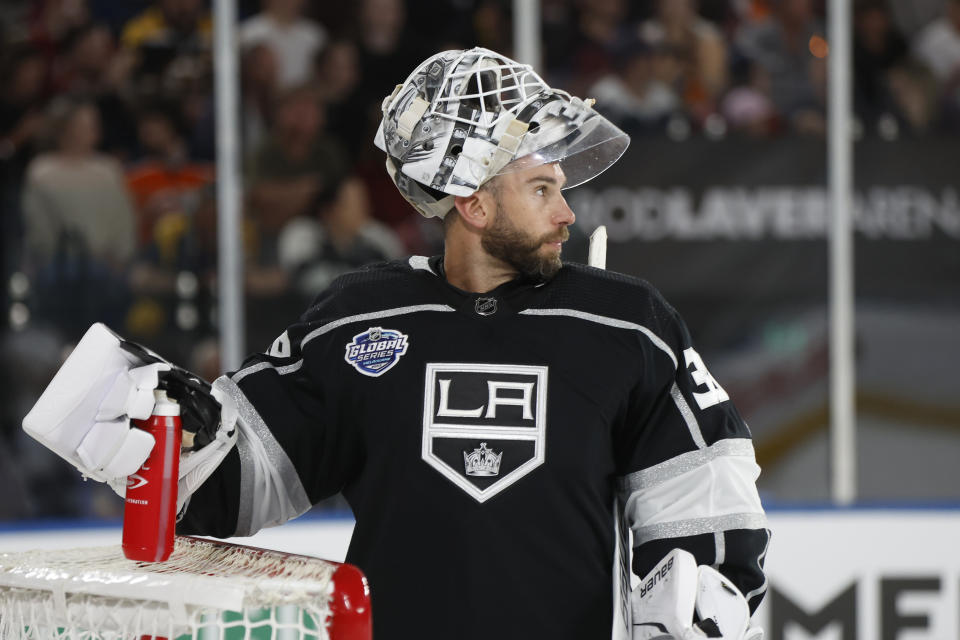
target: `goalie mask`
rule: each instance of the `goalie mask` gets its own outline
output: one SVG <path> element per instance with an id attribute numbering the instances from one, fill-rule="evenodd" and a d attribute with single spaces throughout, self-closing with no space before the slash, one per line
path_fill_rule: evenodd
<path id="1" fill-rule="evenodd" d="M 630 137 L 591 108 L 592 103 L 549 87 L 530 67 L 483 48 L 445 51 L 426 60 L 382 102 L 383 117 L 374 144 L 387 153 L 386 169 L 404 197 L 424 216 L 443 218 L 453 206 L 454 196 L 469 196 L 492 177 L 515 169 L 558 162 L 567 177 L 566 189 L 583 183 L 602 173 L 624 153 Z"/>

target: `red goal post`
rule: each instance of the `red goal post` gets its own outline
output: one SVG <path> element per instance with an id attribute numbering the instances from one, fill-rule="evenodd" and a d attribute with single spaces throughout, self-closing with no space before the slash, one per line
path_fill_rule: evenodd
<path id="1" fill-rule="evenodd" d="M 144 638 L 179 640 L 368 640 L 372 637 L 369 586 L 361 571 L 354 566 L 310 557 L 178 535 L 173 554 L 165 563 L 148 563 L 126 560 L 120 546 L 0 553 L 0 638 L 7 640 L 140 640 Z"/>

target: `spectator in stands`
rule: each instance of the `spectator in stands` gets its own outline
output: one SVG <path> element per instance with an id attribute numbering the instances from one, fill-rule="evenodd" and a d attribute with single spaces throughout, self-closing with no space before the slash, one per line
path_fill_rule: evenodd
<path id="1" fill-rule="evenodd" d="M 173 318 L 179 305 L 176 293 L 177 278 L 184 272 L 194 274 L 199 268 L 196 252 L 196 215 L 206 196 L 206 191 L 213 182 L 214 172 L 211 164 L 190 161 L 186 142 L 173 109 L 152 103 L 138 113 L 138 135 L 142 158 L 127 174 L 128 185 L 136 203 L 138 250 L 130 270 L 131 306 L 126 318 L 125 331 L 132 337 L 155 344 L 160 333 L 174 330 Z"/>
<path id="2" fill-rule="evenodd" d="M 913 47 L 916 57 L 929 68 L 940 83 L 946 84 L 955 81 L 960 71 L 960 0 L 946 0 L 943 15 L 926 25 L 914 38 Z"/>
<path id="3" fill-rule="evenodd" d="M 367 122 L 365 140 L 371 140 L 381 117 L 380 106 L 384 97 L 395 88 L 384 78 L 403 77 L 421 60 L 426 57 L 425 48 L 426 44 L 412 34 L 407 25 L 407 13 L 405 0 L 360 0 L 355 29 L 359 55 L 360 83 L 357 90 L 359 102 L 363 107 Z"/>
<path id="4" fill-rule="evenodd" d="M 212 22 L 203 0 L 158 0 L 123 27 L 121 38 L 122 45 L 128 50 L 136 53 L 139 81 L 154 84 L 171 81 L 167 76 L 196 76 L 201 73 L 198 68 L 210 65 L 210 50 L 212 35 Z"/>
<path id="5" fill-rule="evenodd" d="M 472 38 L 469 33 L 464 33 L 466 41 L 462 43 L 454 41 L 449 48 L 461 48 L 467 46 L 480 46 L 509 55 L 514 48 L 511 8 L 508 4 L 497 0 L 480 0 L 473 13 L 472 26 Z M 455 32 L 448 36 L 457 36 Z"/>
<path id="6" fill-rule="evenodd" d="M 135 53 L 136 59 L 134 92 L 140 98 L 175 100 L 178 107 L 178 118 L 183 125 L 191 156 L 197 158 L 212 159 L 215 154 L 212 88 L 212 22 L 205 0 L 155 0 L 154 4 L 124 25 L 121 39 L 124 49 Z"/>
<path id="7" fill-rule="evenodd" d="M 177 119 L 187 140 L 190 158 L 213 162 L 216 156 L 215 123 L 215 101 L 213 93 L 214 80 L 212 66 L 196 70 L 199 75 L 180 78 L 179 85 L 174 85 L 159 95 L 166 103 L 173 101 L 177 106 Z"/>
<path id="8" fill-rule="evenodd" d="M 138 101 L 157 100 L 177 104 L 177 120 L 181 123 L 191 157 L 209 160 L 215 156 L 214 127 L 212 36 L 212 22 L 207 2 L 203 0 L 155 0 L 153 4 L 125 24 L 120 38 L 124 50 L 135 54 L 134 82 L 130 90 Z"/>
<path id="9" fill-rule="evenodd" d="M 252 46 L 244 52 L 241 61 L 241 129 L 244 157 L 252 157 L 254 151 L 260 147 L 268 134 L 272 119 L 273 111 L 278 95 L 278 63 L 275 52 L 266 44 L 258 44 Z"/>
<path id="10" fill-rule="evenodd" d="M 29 49 L 21 49 L 11 53 L 0 73 L 0 81 L 5 89 L 0 95 L 0 201 L 4 213 L 0 219 L 2 234 L 0 241 L 0 253 L 3 257 L 0 267 L 0 274 L 5 282 L 18 257 L 23 230 L 20 202 L 21 185 L 27 164 L 34 153 L 35 143 L 41 131 L 43 120 L 45 65 L 41 55 Z"/>
<path id="11" fill-rule="evenodd" d="M 745 60 L 735 65 L 733 72 L 733 85 L 722 98 L 720 106 L 720 113 L 731 130 L 756 137 L 767 137 L 777 133 L 781 123 L 777 115 L 777 111 L 770 94 L 770 81 L 768 71 L 760 64 Z"/>
<path id="12" fill-rule="evenodd" d="M 433 45 L 413 36 L 407 24 L 407 6 L 403 0 L 362 0 L 354 26 L 359 58 L 360 81 L 355 93 L 355 102 L 363 116 L 364 125 L 359 138 L 363 143 L 356 146 L 356 174 L 363 180 L 372 203 L 372 215 L 397 233 L 409 253 L 431 254 L 437 243 L 426 236 L 436 231 L 434 225 L 425 224 L 421 216 L 409 216 L 409 206 L 396 189 L 383 168 L 383 158 L 369 142 L 373 138 L 382 116 L 380 109 L 383 99 L 393 90 L 394 85 L 384 84 L 384 77 L 403 77 L 430 53 Z M 452 34 L 444 33 L 440 37 L 448 37 Z"/>
<path id="13" fill-rule="evenodd" d="M 960 0 L 947 0 L 941 16 L 924 27 L 916 36 L 912 44 L 916 56 L 932 73 L 938 84 L 937 94 L 941 105 L 942 119 L 944 126 L 955 131 L 960 130 Z M 916 77 L 903 73 L 897 79 L 908 82 Z"/>
<path id="14" fill-rule="evenodd" d="M 879 122 L 893 118 L 899 123 L 905 123 L 915 130 L 925 129 L 931 119 L 931 103 L 926 74 L 913 63 L 910 57 L 906 40 L 895 27 L 888 5 L 882 0 L 861 0 L 855 5 L 853 54 L 854 58 L 854 103 L 856 112 L 868 132 L 875 131 Z"/>
<path id="15" fill-rule="evenodd" d="M 603 76 L 613 70 L 617 47 L 631 36 L 632 28 L 625 23 L 628 12 L 628 4 L 623 0 L 578 0 L 571 20 L 567 20 L 565 26 L 558 29 L 555 21 L 551 26 L 548 33 L 549 63 L 547 67 L 549 76 L 564 78 L 563 82 L 573 95 L 585 95 L 586 90 Z"/>
<path id="16" fill-rule="evenodd" d="M 348 178 L 332 198 L 321 196 L 310 208 L 307 214 L 291 220 L 279 234 L 279 263 L 292 274 L 294 286 L 307 305 L 338 276 L 367 264 L 401 257 L 404 253 L 402 244 L 389 228 L 373 219 L 370 212 L 370 202 L 363 182 L 355 178 Z"/>
<path id="17" fill-rule="evenodd" d="M 149 105 L 138 113 L 138 135 L 142 158 L 127 173 L 128 184 L 135 201 L 138 216 L 137 237 L 139 247 L 145 247 L 155 242 L 157 225 L 164 216 L 189 216 L 198 203 L 200 191 L 213 182 L 214 174 L 213 165 L 195 162 L 189 158 L 187 145 L 172 109 L 158 105 Z"/>
<path id="18" fill-rule="evenodd" d="M 55 141 L 54 151 L 37 156 L 28 167 L 23 196 L 23 208 L 26 229 L 25 252 L 28 269 L 34 278 L 39 306 L 36 314 L 61 329 L 69 340 L 76 338 L 93 322 L 99 320 L 119 326 L 125 311 L 127 266 L 134 251 L 134 213 L 120 166 L 115 160 L 96 151 L 100 135 L 100 116 L 94 103 L 59 99 L 51 107 L 51 133 Z"/>
<path id="19" fill-rule="evenodd" d="M 652 18 L 641 23 L 640 32 L 642 39 L 661 50 L 668 49 L 679 59 L 678 90 L 689 113 L 696 121 L 701 122 L 716 109 L 719 97 L 728 86 L 728 66 L 727 45 L 719 29 L 712 23 L 697 14 L 697 0 L 657 0 L 656 13 Z"/>
<path id="20" fill-rule="evenodd" d="M 242 23 L 239 32 L 239 41 L 243 50 L 247 50 L 256 45 L 266 44 L 273 51 L 277 59 L 278 79 L 279 86 L 283 89 L 306 83 L 310 78 L 313 62 L 317 52 L 323 49 L 327 39 L 326 31 L 320 24 L 303 16 L 304 0 L 264 0 L 263 10 Z"/>
<path id="21" fill-rule="evenodd" d="M 131 155 L 136 142 L 135 122 L 124 95 L 130 82 L 130 75 L 135 61 L 132 52 L 118 49 L 113 35 L 106 25 L 95 23 L 90 23 L 77 29 L 66 38 L 63 46 L 65 54 L 54 67 L 55 72 L 54 83 L 57 92 L 73 95 L 82 95 L 96 103 L 102 119 L 111 124 L 103 130 L 102 148 L 124 160 Z"/>
<path id="22" fill-rule="evenodd" d="M 339 144 L 325 132 L 324 110 L 316 90 L 309 86 L 300 86 L 284 92 L 278 102 L 273 129 L 270 136 L 255 153 L 250 164 L 248 201 L 250 213 L 257 227 L 261 245 L 261 262 L 276 264 L 275 238 L 282 227 L 294 217 L 305 213 L 309 205 L 323 194 L 335 194 L 348 171 L 347 159 Z"/>
<path id="23" fill-rule="evenodd" d="M 634 37 L 619 50 L 614 71 L 605 75 L 588 90 L 587 94 L 597 100 L 596 108 L 630 134 L 635 134 L 655 129 L 660 131 L 665 120 L 681 106 L 680 99 L 672 87 L 658 78 L 655 72 L 655 57 L 664 54 L 656 52 L 648 43 L 638 37 Z"/>
<path id="24" fill-rule="evenodd" d="M 859 116 L 866 121 L 873 121 L 877 115 L 876 111 L 890 111 L 893 107 L 887 87 L 887 74 L 891 68 L 904 62 L 907 54 L 907 45 L 905 39 L 895 30 L 886 3 L 881 0 L 862 0 L 854 5 L 854 39 L 853 43 L 854 65 L 854 93 L 855 105 Z"/>
<path id="25" fill-rule="evenodd" d="M 321 99 L 326 106 L 328 129 L 341 143 L 348 152 L 354 152 L 363 147 L 363 143 L 369 139 L 369 128 L 366 113 L 359 94 L 359 87 L 361 80 L 358 51 L 354 42 L 348 39 L 337 39 L 330 42 L 318 56 L 316 60 L 315 75 L 316 83 Z"/>
<path id="26" fill-rule="evenodd" d="M 129 79 L 129 68 L 115 70 L 111 67 L 116 51 L 113 35 L 105 25 L 94 23 L 88 23 L 70 32 L 63 40 L 63 55 L 58 59 L 53 71 L 53 90 L 58 93 L 83 94 L 96 94 L 106 87 L 115 88 L 121 86 Z"/>
<path id="27" fill-rule="evenodd" d="M 501 0 L 434 0 L 430 2 L 409 2 L 405 4 L 406 22 L 410 29 L 409 33 L 420 42 L 430 42 L 433 49 L 440 50 L 470 46 L 483 46 L 497 51 L 509 50 L 513 47 L 512 14 L 512 2 Z M 437 25 L 443 25 L 439 31 Z"/>
<path id="28" fill-rule="evenodd" d="M 255 153 L 249 165 L 247 202 L 248 230 L 246 238 L 245 293 L 252 301 L 248 306 L 246 321 L 249 335 L 262 342 L 268 342 L 277 330 L 275 318 L 282 313 L 302 313 L 304 301 L 291 286 L 293 275 L 280 261 L 280 236 L 291 221 L 301 216 L 309 215 L 316 201 L 335 198 L 349 170 L 349 160 L 337 141 L 325 132 L 325 113 L 316 88 L 308 84 L 282 91 L 275 110 L 274 122 L 270 135 Z"/>
<path id="29" fill-rule="evenodd" d="M 563 78 L 564 83 L 570 75 L 568 66 L 572 53 L 570 49 L 574 37 L 575 9 L 568 0 L 541 0 L 540 7 L 541 16 L 542 56 L 543 75 L 548 78 Z"/>
<path id="30" fill-rule="evenodd" d="M 87 24 L 91 18 L 87 0 L 39 0 L 31 3 L 28 19 L 29 41 L 30 46 L 42 55 L 48 64 L 53 64 L 64 55 L 62 44 L 69 34 Z"/>
<path id="31" fill-rule="evenodd" d="M 760 23 L 771 18 L 772 14 L 772 4 L 777 0 L 741 0 L 741 1 L 730 3 L 736 21 L 745 25 L 750 25 Z"/>
<path id="32" fill-rule="evenodd" d="M 410 255 L 434 255 L 442 250 L 443 237 L 438 231 L 439 225 L 430 224 L 429 220 L 418 215 L 411 215 L 410 205 L 400 194 L 396 187 L 392 190 L 388 189 L 391 184 L 389 176 L 383 169 L 383 157 L 375 159 L 366 155 L 361 157 L 355 168 L 355 173 L 363 182 L 366 188 L 366 193 L 371 203 L 371 215 L 378 221 L 386 225 L 399 240 L 404 248 L 404 253 Z"/>
<path id="33" fill-rule="evenodd" d="M 771 96 L 779 112 L 793 130 L 806 133 L 824 134 L 826 125 L 822 94 L 824 59 L 826 55 L 825 31 L 813 8 L 812 0 L 775 0 L 771 17 L 759 22 L 745 24 L 737 35 L 737 45 L 741 54 L 748 60 L 763 67 L 770 79 Z"/>

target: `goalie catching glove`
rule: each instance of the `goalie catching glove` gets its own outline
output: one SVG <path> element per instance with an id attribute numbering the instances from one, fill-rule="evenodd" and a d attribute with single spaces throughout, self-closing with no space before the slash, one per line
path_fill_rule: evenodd
<path id="1" fill-rule="evenodd" d="M 750 626 L 750 611 L 746 599 L 731 581 L 711 567 L 703 565 L 698 567 L 693 555 L 681 549 L 674 549 L 649 572 L 631 593 L 632 640 L 702 640 L 709 638 L 724 640 L 763 640 L 763 629 Z"/>
<path id="2" fill-rule="evenodd" d="M 30 435 L 78 468 L 84 476 L 108 483 L 122 496 L 125 490 L 126 477 L 140 468 L 154 446 L 154 437 L 145 431 L 131 427 L 130 419 L 146 419 L 151 415 L 154 404 L 154 389 L 162 389 L 180 404 L 184 447 L 180 467 L 178 510 L 186 499 L 209 476 L 236 441 L 236 409 L 232 401 L 195 375 L 174 365 L 140 345 L 123 339 L 98 322 L 90 327 L 23 421 L 23 429 Z"/>

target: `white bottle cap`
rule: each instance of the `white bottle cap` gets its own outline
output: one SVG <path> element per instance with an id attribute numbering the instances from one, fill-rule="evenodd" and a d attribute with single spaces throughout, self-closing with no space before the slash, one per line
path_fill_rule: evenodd
<path id="1" fill-rule="evenodd" d="M 155 389 L 154 392 L 155 403 L 153 411 L 153 415 L 164 416 L 180 416 L 180 407 L 177 401 L 168 397 L 165 390 Z"/>

